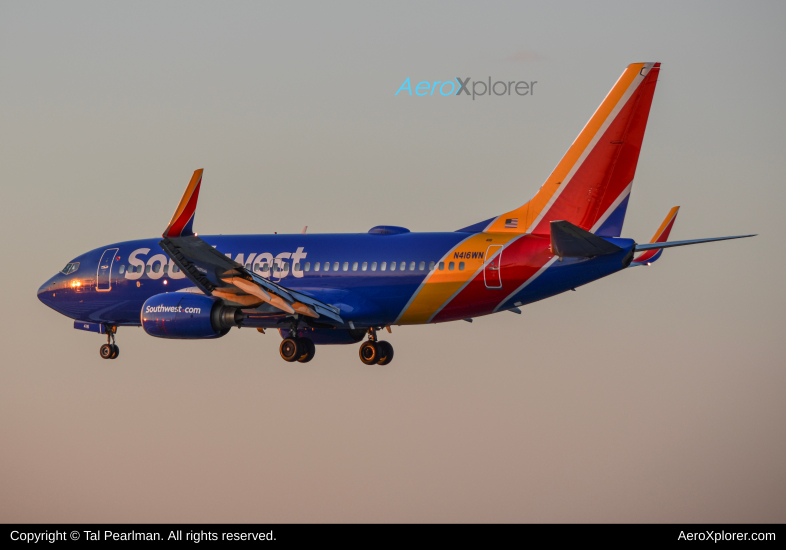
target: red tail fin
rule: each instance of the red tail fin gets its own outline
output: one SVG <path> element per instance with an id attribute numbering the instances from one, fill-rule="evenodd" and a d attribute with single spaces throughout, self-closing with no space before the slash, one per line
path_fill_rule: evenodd
<path id="1" fill-rule="evenodd" d="M 520 232 L 549 234 L 551 221 L 564 220 L 591 232 L 606 236 L 619 236 L 645 130 L 661 63 L 637 63 L 629 65 L 547 180 L 533 199 L 521 207 L 497 218 L 488 225 L 486 232 Z"/>

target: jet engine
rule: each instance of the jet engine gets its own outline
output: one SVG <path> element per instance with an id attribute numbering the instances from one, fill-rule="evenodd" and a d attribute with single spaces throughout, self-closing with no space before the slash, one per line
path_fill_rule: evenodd
<path id="1" fill-rule="evenodd" d="M 155 295 L 145 302 L 141 311 L 141 323 L 146 333 L 154 337 L 180 339 L 205 339 L 223 337 L 231 328 L 240 324 L 245 316 L 238 308 L 225 305 L 221 299 L 210 296 L 194 294 L 173 292 Z"/>

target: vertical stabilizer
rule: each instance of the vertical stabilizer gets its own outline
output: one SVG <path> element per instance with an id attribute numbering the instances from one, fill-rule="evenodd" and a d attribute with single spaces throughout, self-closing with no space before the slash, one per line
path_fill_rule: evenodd
<path id="1" fill-rule="evenodd" d="M 661 63 L 651 62 L 629 65 L 534 198 L 524 205 L 495 219 L 486 227 L 485 232 L 502 232 L 550 234 L 550 221 L 563 220 L 598 235 L 616 237 L 620 235 Z"/>

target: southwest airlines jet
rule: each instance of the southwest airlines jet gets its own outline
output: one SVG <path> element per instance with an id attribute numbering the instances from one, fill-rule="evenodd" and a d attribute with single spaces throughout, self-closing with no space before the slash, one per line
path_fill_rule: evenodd
<path id="1" fill-rule="evenodd" d="M 316 345 L 361 343 L 359 357 L 365 365 L 391 363 L 394 348 L 377 334 L 393 325 L 411 325 L 465 320 L 498 312 L 520 313 L 521 306 L 571 290 L 630 267 L 648 265 L 657 260 L 665 248 L 753 235 L 668 242 L 679 207 L 672 208 L 648 245 L 620 236 L 661 63 L 637 63 L 629 65 L 535 196 L 521 207 L 456 231 L 440 233 L 414 233 L 400 226 L 376 226 L 366 233 L 269 235 L 198 236 L 192 227 L 204 171 L 195 171 L 163 237 L 111 244 L 80 255 L 38 289 L 38 297 L 44 304 L 74 320 L 74 328 L 105 334 L 108 342 L 100 347 L 101 358 L 114 359 L 120 354 L 114 338 L 119 326 L 142 326 L 147 334 L 160 338 L 199 339 L 223 337 L 234 327 L 278 329 L 283 339 L 279 352 L 285 361 L 306 363 L 314 357 Z"/>

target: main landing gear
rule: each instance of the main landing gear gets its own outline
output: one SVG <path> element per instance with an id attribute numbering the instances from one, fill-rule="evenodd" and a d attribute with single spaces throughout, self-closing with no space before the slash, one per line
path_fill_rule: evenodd
<path id="1" fill-rule="evenodd" d="M 295 362 L 306 363 L 312 360 L 315 354 L 315 344 L 309 338 L 301 337 L 290 337 L 282 340 L 280 347 L 280 354 L 283 359 L 288 362 Z"/>
<path id="2" fill-rule="evenodd" d="M 367 365 L 387 365 L 392 361 L 394 353 L 392 345 L 386 341 L 381 341 L 377 340 L 376 329 L 372 327 L 368 329 L 369 339 L 360 346 L 359 355 L 362 362 Z"/>
<path id="3" fill-rule="evenodd" d="M 114 359 L 118 357 L 119 353 L 119 347 L 115 343 L 115 338 L 116 326 L 104 326 L 107 334 L 107 343 L 100 347 L 100 356 L 104 359 Z"/>
<path id="4" fill-rule="evenodd" d="M 295 362 L 306 363 L 310 361 L 314 358 L 316 349 L 315 345 L 311 339 L 297 336 L 299 321 L 297 314 L 293 319 L 289 332 L 290 336 L 282 341 L 280 345 L 280 354 L 283 359 L 288 362 Z"/>

